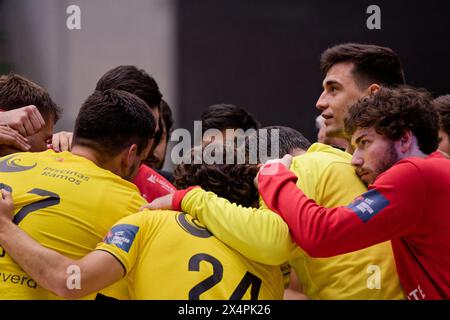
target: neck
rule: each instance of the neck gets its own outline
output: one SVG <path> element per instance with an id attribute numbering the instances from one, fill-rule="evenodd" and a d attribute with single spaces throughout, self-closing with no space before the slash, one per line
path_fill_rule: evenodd
<path id="1" fill-rule="evenodd" d="M 424 158 L 428 156 L 429 155 L 424 153 L 417 147 L 415 148 L 414 148 L 405 153 L 403 153 L 400 155 L 400 159 L 403 159 L 411 157 L 415 157 Z"/>
<path id="2" fill-rule="evenodd" d="M 93 162 L 99 167 L 110 171 L 117 174 L 117 167 L 114 163 L 115 159 L 110 157 L 106 157 L 100 152 L 92 148 L 86 146 L 78 145 L 72 145 L 71 153 L 78 156 L 83 157 Z"/>
<path id="3" fill-rule="evenodd" d="M 405 152 L 401 152 L 399 158 L 402 159 L 408 158 L 411 157 L 415 157 L 424 158 L 428 156 L 428 154 L 423 153 L 419 148 L 417 140 L 417 139 L 413 134 L 412 138 L 411 145 Z"/>

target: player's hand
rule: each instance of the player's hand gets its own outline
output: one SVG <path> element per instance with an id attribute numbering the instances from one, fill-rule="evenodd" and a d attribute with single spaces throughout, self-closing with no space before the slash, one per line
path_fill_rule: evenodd
<path id="1" fill-rule="evenodd" d="M 14 209 L 14 205 L 12 197 L 10 192 L 6 191 L 5 189 L 1 189 L 0 206 L 0 220 L 6 219 L 8 221 L 12 221 L 13 217 Z"/>
<path id="2" fill-rule="evenodd" d="M 5 155 L 17 152 L 25 151 L 29 151 L 31 147 L 26 139 L 17 131 L 13 129 L 8 126 L 0 126 L 0 155 Z"/>
<path id="3" fill-rule="evenodd" d="M 173 194 L 169 194 L 158 198 L 154 200 L 150 203 L 146 205 L 141 208 L 141 211 L 145 209 L 158 210 L 173 210 L 173 206 L 172 202 L 173 198 Z"/>
<path id="4" fill-rule="evenodd" d="M 58 152 L 67 151 L 71 151 L 72 140 L 73 138 L 73 133 L 71 132 L 62 131 L 57 133 L 53 134 L 52 141 L 52 147 L 54 151 Z"/>
<path id="5" fill-rule="evenodd" d="M 286 154 L 280 159 L 278 159 L 268 160 L 264 165 L 260 166 L 258 173 L 255 178 L 254 181 L 255 186 L 258 187 L 258 181 L 259 175 L 274 175 L 278 173 L 278 166 L 272 166 L 268 168 L 265 166 L 269 164 L 275 165 L 278 164 L 278 165 L 282 165 L 288 169 L 289 170 L 291 166 L 293 158 L 290 154 Z"/>
<path id="6" fill-rule="evenodd" d="M 16 130 L 24 137 L 31 136 L 38 132 L 41 128 L 45 126 L 45 121 L 35 105 L 30 105 L 21 108 L 7 111 L 3 112 L 0 112 L 0 123 L 7 125 Z"/>

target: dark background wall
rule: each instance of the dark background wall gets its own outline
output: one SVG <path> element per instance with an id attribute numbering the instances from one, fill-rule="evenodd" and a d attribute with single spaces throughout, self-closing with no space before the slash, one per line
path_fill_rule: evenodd
<path id="1" fill-rule="evenodd" d="M 429 89 L 436 95 L 450 92 L 450 18 L 450 1 L 373 1 L 355 0 L 337 1 L 321 0 L 317 1 L 285 0 L 259 1 L 255 0 L 178 0 L 177 82 L 178 90 L 178 124 L 192 131 L 194 120 L 198 119 L 204 108 L 209 105 L 223 102 L 239 105 L 249 110 L 265 125 L 288 125 L 301 131 L 309 138 L 315 140 L 314 118 L 318 114 L 314 105 L 321 92 L 322 76 L 319 69 L 319 55 L 327 47 L 344 42 L 372 43 L 391 47 L 401 56 L 408 83 Z M 381 30 L 368 30 L 366 26 L 367 15 L 366 10 L 372 3 L 381 7 Z"/>

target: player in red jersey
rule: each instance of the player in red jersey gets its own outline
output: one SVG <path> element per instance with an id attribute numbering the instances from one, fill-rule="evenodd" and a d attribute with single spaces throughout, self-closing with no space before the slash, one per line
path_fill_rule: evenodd
<path id="1" fill-rule="evenodd" d="M 424 91 L 408 88 L 388 89 L 383 87 L 379 92 L 357 103 L 351 107 L 345 121 L 346 131 L 352 135 L 352 143 L 355 148 L 352 161 L 358 175 L 369 187 L 369 191 L 358 197 L 348 206 L 328 209 L 320 206 L 305 196 L 295 183 L 297 179 L 284 165 L 289 165 L 289 156 L 265 165 L 261 170 L 258 177 L 259 192 L 268 206 L 288 223 L 295 241 L 312 257 L 328 257 L 361 249 L 384 241 L 391 240 L 400 281 L 408 299 L 450 299 L 450 204 L 448 193 L 450 186 L 450 166 L 448 160 L 436 151 L 438 144 L 438 115 L 432 107 L 430 95 Z"/>

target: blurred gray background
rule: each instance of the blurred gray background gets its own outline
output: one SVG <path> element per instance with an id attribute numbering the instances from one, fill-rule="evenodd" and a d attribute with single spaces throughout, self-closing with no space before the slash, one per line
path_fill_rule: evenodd
<path id="1" fill-rule="evenodd" d="M 63 116 L 56 128 L 62 130 L 71 130 L 79 108 L 84 100 L 93 90 L 98 79 L 108 70 L 120 64 L 132 64 L 144 69 L 156 79 L 168 103 L 175 107 L 177 95 L 175 86 L 176 72 L 176 19 L 175 0 L 76 0 L 0 0 L 1 59 L 3 72 L 12 71 L 22 74 L 48 89 L 55 101 L 64 108 Z M 81 8 L 81 30 L 69 30 L 66 26 L 66 21 L 69 16 L 66 12 L 67 7 L 74 4 Z"/>
<path id="2" fill-rule="evenodd" d="M 311 141 L 315 139 L 314 119 L 317 114 L 314 105 L 321 91 L 322 76 L 318 64 L 320 53 L 329 46 L 344 42 L 374 43 L 391 47 L 401 56 L 408 83 L 429 89 L 436 95 L 450 92 L 448 76 L 450 72 L 450 18 L 450 0 L 431 0 L 426 2 L 349 0 L 345 1 L 314 0 L 128 0 L 0 0 L 0 72 L 13 71 L 24 75 L 47 88 L 56 102 L 64 108 L 64 115 L 57 126 L 57 130 L 71 130 L 80 105 L 91 92 L 100 76 L 110 69 L 120 64 L 134 64 L 146 70 L 156 79 L 165 98 L 174 110 L 177 126 L 193 130 L 193 122 L 208 105 L 224 102 L 239 105 L 249 110 L 265 125 L 287 125 L 302 131 Z M 81 7 L 81 30 L 68 30 L 66 26 L 66 8 L 73 4 Z M 375 3 L 381 7 L 381 30 L 366 29 L 367 7 Z"/>

